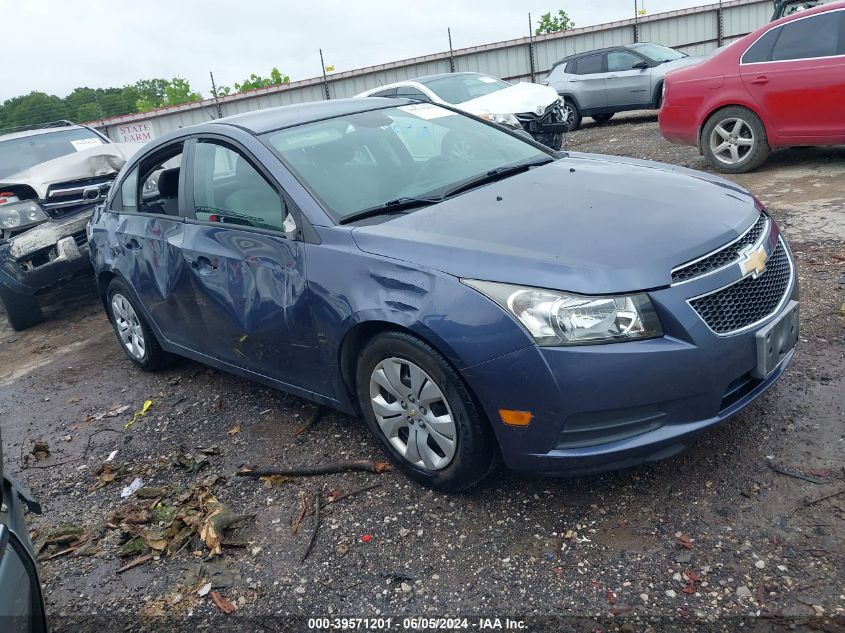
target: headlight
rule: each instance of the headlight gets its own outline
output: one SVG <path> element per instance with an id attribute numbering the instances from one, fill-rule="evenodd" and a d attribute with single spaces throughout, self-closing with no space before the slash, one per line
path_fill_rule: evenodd
<path id="1" fill-rule="evenodd" d="M 513 114 L 480 114 L 481 118 L 504 126 L 516 128 L 523 128 L 518 118 Z"/>
<path id="2" fill-rule="evenodd" d="M 619 342 L 659 337 L 663 335 L 662 327 L 651 302 L 646 293 L 623 296 L 580 296 L 557 291 L 511 285 L 500 283 L 463 279 L 462 282 L 492 299 L 515 317 L 541 346 L 561 346 Z"/>
<path id="3" fill-rule="evenodd" d="M 0 226 L 6 229 L 15 229 L 24 227 L 42 222 L 48 219 L 48 217 L 36 202 L 27 200 L 12 203 L 8 203 L 0 206 Z"/>

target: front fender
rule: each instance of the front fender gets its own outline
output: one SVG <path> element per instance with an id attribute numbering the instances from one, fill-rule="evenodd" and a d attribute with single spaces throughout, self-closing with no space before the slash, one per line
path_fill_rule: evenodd
<path id="1" fill-rule="evenodd" d="M 415 334 L 437 349 L 458 370 L 480 364 L 530 345 L 533 341 L 515 320 L 497 305 L 453 276 L 414 264 L 363 252 L 348 237 L 335 230 L 322 232 L 323 244 L 306 246 L 307 274 L 315 325 L 325 366 L 337 372 L 333 379 L 339 387 L 344 384 L 340 363 L 340 352 L 349 334 L 361 325 L 372 324 L 383 330 L 392 325 Z M 346 389 L 339 388 L 335 393 L 343 393 Z"/>

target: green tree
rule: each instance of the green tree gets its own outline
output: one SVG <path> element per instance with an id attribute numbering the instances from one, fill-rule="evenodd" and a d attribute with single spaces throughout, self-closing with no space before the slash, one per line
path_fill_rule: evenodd
<path id="1" fill-rule="evenodd" d="M 234 87 L 237 92 L 244 92 L 250 90 L 276 85 L 285 84 L 289 83 L 290 79 L 288 75 L 284 75 L 275 67 L 270 70 L 270 76 L 266 78 L 253 73 L 241 83 L 234 83 Z"/>
<path id="2" fill-rule="evenodd" d="M 539 35 L 560 32 L 574 28 L 575 25 L 564 10 L 559 10 L 557 17 L 552 17 L 551 12 L 541 15 L 539 24 L 535 31 L 535 35 Z"/>
<path id="3" fill-rule="evenodd" d="M 136 112 L 145 112 L 157 108 L 202 100 L 201 94 L 192 91 L 189 81 L 179 77 L 175 77 L 170 81 L 162 79 L 141 80 L 134 84 L 135 96 L 134 104 Z"/>
<path id="4" fill-rule="evenodd" d="M 3 106 L 4 112 L 3 125 L 12 127 L 37 124 L 68 118 L 67 110 L 63 100 L 56 96 L 34 91 L 28 95 L 15 97 L 6 101 Z"/>
<path id="5" fill-rule="evenodd" d="M 136 100 L 142 99 L 153 104 L 153 108 L 162 103 L 163 103 L 166 97 L 166 89 L 169 83 L 166 79 L 159 78 L 139 80 L 132 86 L 137 92 Z"/>
<path id="6" fill-rule="evenodd" d="M 76 114 L 71 118 L 75 122 L 81 123 L 93 121 L 104 117 L 103 116 L 99 107 L 96 103 L 85 103 L 76 108 Z"/>
<path id="7" fill-rule="evenodd" d="M 198 93 L 192 91 L 188 80 L 178 77 L 174 77 L 165 89 L 166 97 L 163 105 L 169 106 L 192 102 L 201 100 L 202 96 Z"/>

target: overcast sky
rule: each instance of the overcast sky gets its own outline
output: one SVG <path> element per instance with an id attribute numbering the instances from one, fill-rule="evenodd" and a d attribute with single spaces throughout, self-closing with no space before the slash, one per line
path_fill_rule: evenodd
<path id="1" fill-rule="evenodd" d="M 37 90 L 63 96 L 77 86 L 108 87 L 130 84 L 141 78 L 183 76 L 206 97 L 210 92 L 209 70 L 213 70 L 218 84 L 231 85 L 254 72 L 266 76 L 274 65 L 294 80 L 317 76 L 321 72 L 318 49 L 322 47 L 327 65 L 333 64 L 340 71 L 448 50 L 446 28 L 451 27 L 454 48 L 478 45 L 527 35 L 527 12 L 536 18 L 544 12 L 565 9 L 578 27 L 632 17 L 634 0 L 481 0 L 227 0 L 146 0 L 142 2 L 123 0 L 0 0 L 4 69 L 0 86 L 0 100 Z M 649 14 L 709 3 L 705 0 L 643 0 Z"/>

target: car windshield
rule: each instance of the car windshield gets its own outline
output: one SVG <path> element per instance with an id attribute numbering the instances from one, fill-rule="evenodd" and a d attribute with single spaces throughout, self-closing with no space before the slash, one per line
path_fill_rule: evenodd
<path id="1" fill-rule="evenodd" d="M 422 83 L 444 101 L 451 104 L 459 104 L 509 87 L 510 84 L 495 78 L 479 74 L 458 74 L 435 79 L 427 80 Z"/>
<path id="2" fill-rule="evenodd" d="M 463 184 L 505 167 L 552 160 L 550 155 L 531 144 L 496 127 L 433 104 L 421 103 L 350 114 L 327 120 L 297 126 L 266 134 L 262 138 L 290 167 L 339 223 L 366 210 L 408 198 L 436 198 Z"/>
<path id="3" fill-rule="evenodd" d="M 636 47 L 637 52 L 645 56 L 654 62 L 661 63 L 672 61 L 686 57 L 686 54 L 681 52 L 661 45 L 653 44 L 645 44 Z"/>
<path id="4" fill-rule="evenodd" d="M 35 134 L 4 140 L 0 136 L 0 179 L 28 169 L 39 164 L 76 152 L 85 150 L 103 144 L 102 138 L 88 128 L 74 128 Z"/>
<path id="5" fill-rule="evenodd" d="M 790 2 L 786 3 L 782 11 L 781 16 L 786 16 L 815 7 L 821 4 L 821 2 L 815 1 L 808 1 L 804 2 Z"/>

